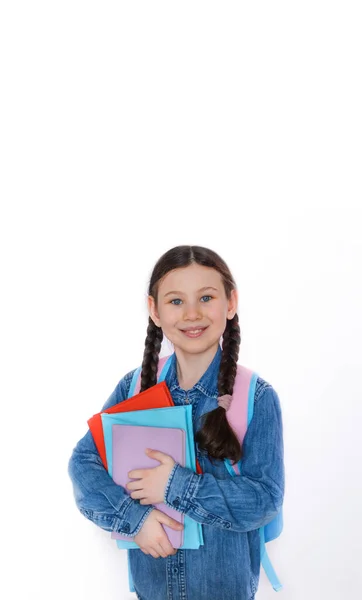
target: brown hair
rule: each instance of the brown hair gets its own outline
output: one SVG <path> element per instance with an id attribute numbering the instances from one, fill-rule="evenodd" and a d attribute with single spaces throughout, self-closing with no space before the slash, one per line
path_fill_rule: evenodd
<path id="1" fill-rule="evenodd" d="M 148 289 L 148 294 L 154 298 L 155 304 L 157 304 L 158 286 L 161 279 L 170 271 L 188 266 L 194 263 L 214 269 L 220 273 L 227 298 L 230 299 L 231 291 L 236 288 L 235 282 L 227 265 L 217 253 L 205 247 L 181 245 L 171 249 L 161 256 L 155 265 L 152 272 Z M 199 448 L 206 451 L 210 457 L 217 459 L 228 458 L 236 463 L 241 457 L 241 450 L 240 443 L 228 422 L 225 409 L 221 407 L 217 408 L 203 415 L 202 427 L 195 435 Z M 218 377 L 218 395 L 232 394 L 236 374 L 240 340 L 240 331 L 237 313 L 232 319 L 228 320 L 223 335 L 222 354 Z M 149 316 L 141 374 L 141 392 L 157 383 L 157 373 L 159 357 L 163 335 L 162 329 L 156 326 Z"/>

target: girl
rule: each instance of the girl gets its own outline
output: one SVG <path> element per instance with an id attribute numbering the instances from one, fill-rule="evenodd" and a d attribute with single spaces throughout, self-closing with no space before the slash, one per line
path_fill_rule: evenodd
<path id="1" fill-rule="evenodd" d="M 138 600 L 253 600 L 258 586 L 260 569 L 260 541 L 258 529 L 273 519 L 282 505 L 284 488 L 282 420 L 279 399 L 271 385 L 259 377 L 255 391 L 253 416 L 245 436 L 242 449 L 226 417 L 232 395 L 240 342 L 240 333 L 237 311 L 237 288 L 229 269 L 220 256 L 210 249 L 197 246 L 178 246 L 165 253 L 156 263 L 151 276 L 148 293 L 149 320 L 141 373 L 141 392 L 156 384 L 158 360 L 163 336 L 172 342 L 174 349 L 171 366 L 165 380 L 176 406 L 191 402 L 197 457 L 203 472 L 202 476 L 174 462 L 170 456 L 151 448 L 150 456 L 160 461 L 160 465 L 152 469 L 130 471 L 129 477 L 138 479 L 127 484 L 128 491 L 114 483 L 103 466 L 89 431 L 78 443 L 69 462 L 69 473 L 73 482 L 76 504 L 83 515 L 104 529 L 130 535 L 141 548 L 129 552 L 130 567 Z M 204 545 L 197 550 L 173 549 L 162 526 L 183 527 L 152 506 L 158 502 L 165 502 L 203 525 Z M 107 408 L 127 398 L 133 371 L 122 378 L 102 409 Z M 237 462 L 242 457 L 242 475 L 231 476 L 225 466 L 224 457 Z"/>

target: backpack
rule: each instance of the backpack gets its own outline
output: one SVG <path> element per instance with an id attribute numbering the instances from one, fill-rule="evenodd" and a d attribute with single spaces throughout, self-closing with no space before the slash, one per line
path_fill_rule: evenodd
<path id="1" fill-rule="evenodd" d="M 247 428 L 253 416 L 255 391 L 258 374 L 241 365 L 237 364 L 237 371 L 233 391 L 233 400 L 229 409 L 226 414 L 229 422 L 242 445 Z M 281 534 L 283 527 L 283 513 L 282 507 L 274 519 L 263 527 L 259 528 L 260 542 L 260 560 L 266 574 L 272 586 L 275 591 L 280 591 L 282 586 L 275 572 L 267 553 L 265 545 L 266 543 L 275 539 Z M 165 379 L 172 360 L 172 355 L 159 358 L 157 380 L 159 383 Z M 141 382 L 141 366 L 134 373 L 128 394 L 128 398 L 139 393 Z M 229 459 L 224 459 L 225 465 L 228 471 L 232 476 L 240 475 L 242 466 L 242 459 L 234 466 Z M 130 566 L 130 562 L 128 558 L 128 565 L 129 587 L 131 592 L 135 592 Z M 197 460 L 196 461 L 198 473 L 203 473 Z M 128 553 L 132 551 L 128 549 Z"/>

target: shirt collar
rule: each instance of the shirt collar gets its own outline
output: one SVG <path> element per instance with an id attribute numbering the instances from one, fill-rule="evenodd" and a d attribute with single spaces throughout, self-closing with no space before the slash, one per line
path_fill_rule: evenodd
<path id="1" fill-rule="evenodd" d="M 187 392 L 191 394 L 192 392 L 197 390 L 209 397 L 218 398 L 218 389 L 217 385 L 218 381 L 218 376 L 222 353 L 221 347 L 219 345 L 212 361 L 197 383 Z M 171 393 L 176 390 L 181 390 L 178 380 L 176 367 L 177 365 L 177 360 L 175 352 L 172 355 L 171 363 L 166 376 L 166 383 Z"/>

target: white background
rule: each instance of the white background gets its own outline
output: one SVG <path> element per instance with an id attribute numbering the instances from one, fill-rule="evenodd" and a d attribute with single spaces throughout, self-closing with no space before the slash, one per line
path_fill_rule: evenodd
<path id="1" fill-rule="evenodd" d="M 279 595 L 286 600 L 333 600 L 359 597 L 361 586 L 361 343 L 362 326 L 361 241 L 361 17 L 358 2 L 169 2 L 15 1 L 2 1 L 0 12 L 1 276 L 2 417 L 1 522 L 2 569 L 1 598 L 31 600 L 129 600 L 126 560 L 108 534 L 82 517 L 75 505 L 66 466 L 73 447 L 86 431 L 86 420 L 101 407 L 123 375 L 141 363 L 147 322 L 145 298 L 150 271 L 161 253 L 178 244 L 206 245 L 219 252 L 229 265 L 239 286 L 242 339 L 239 362 L 253 369 L 276 388 L 282 404 L 285 435 L 286 488 L 283 535 L 268 548 L 284 589 Z M 262 570 L 258 600 L 276 598 Z"/>

